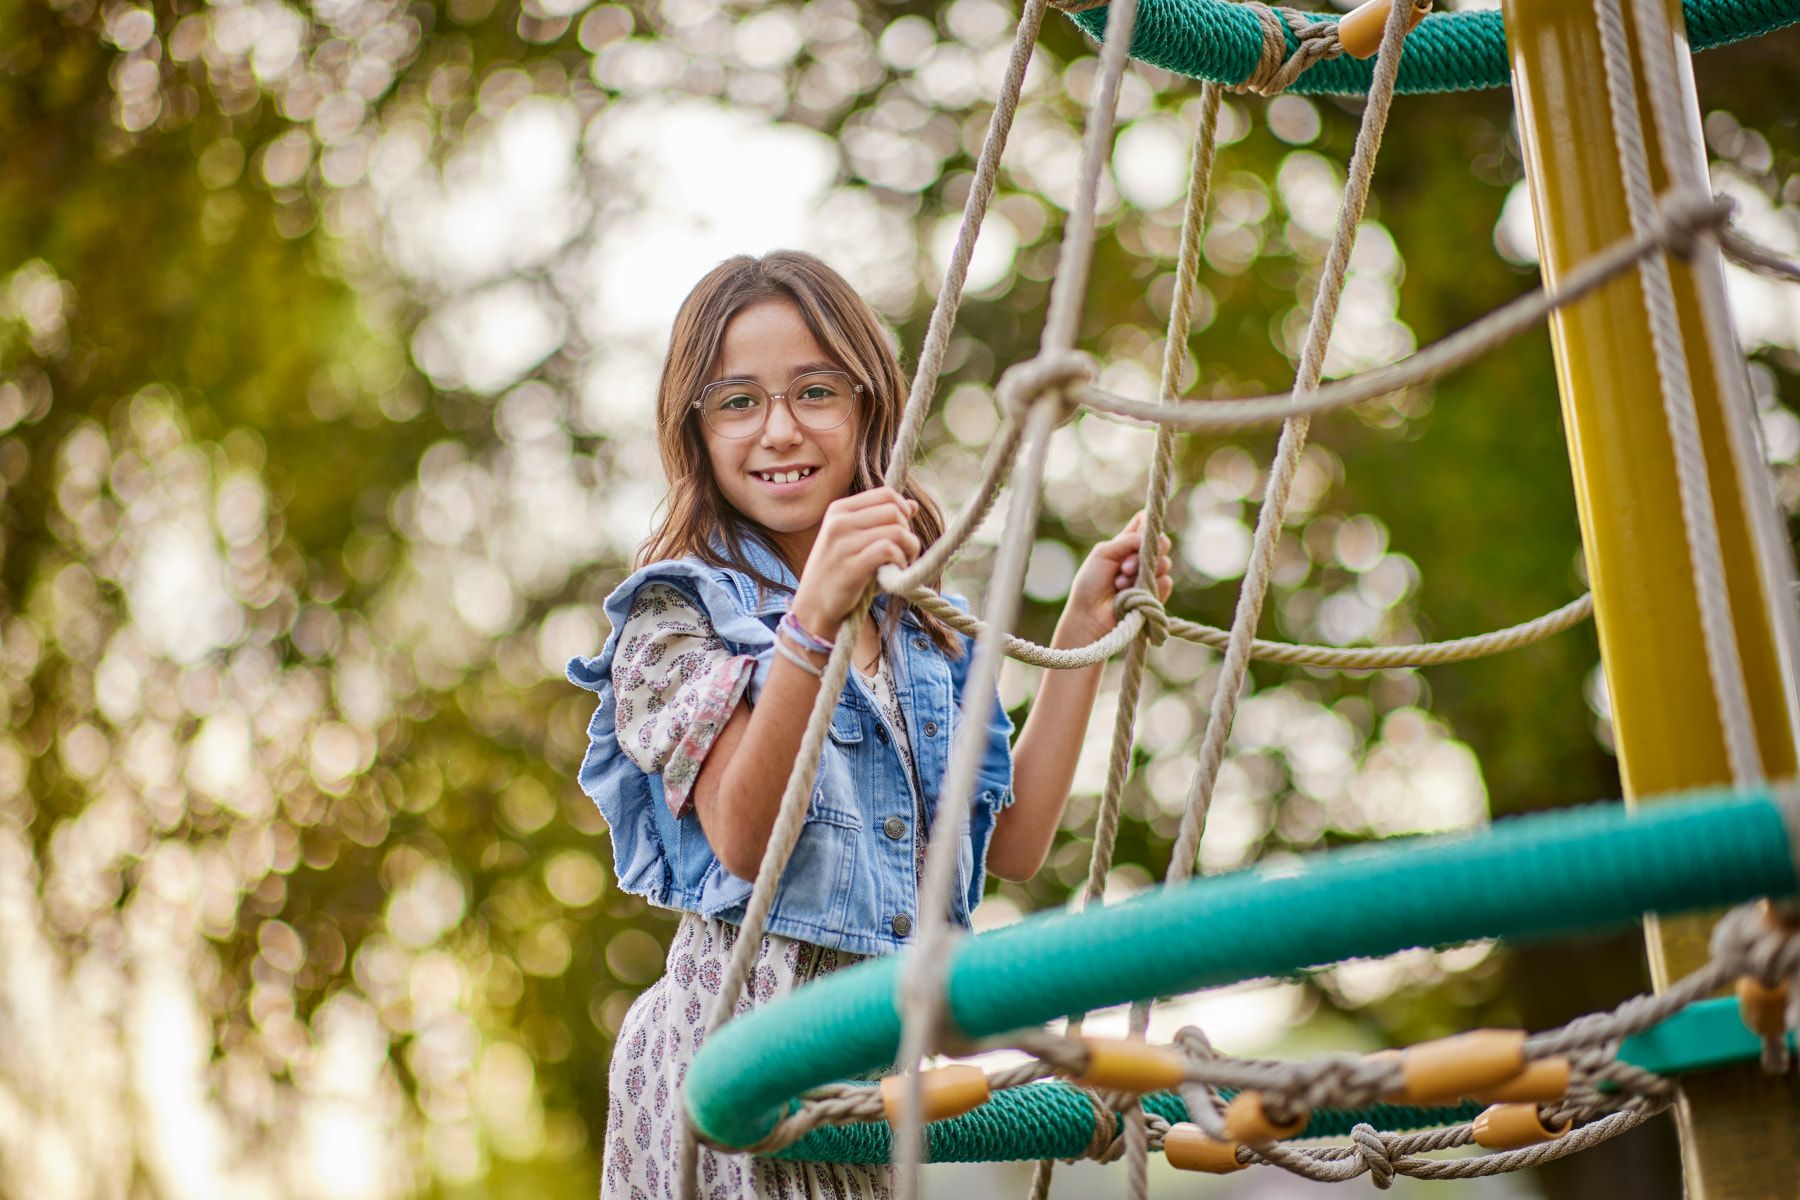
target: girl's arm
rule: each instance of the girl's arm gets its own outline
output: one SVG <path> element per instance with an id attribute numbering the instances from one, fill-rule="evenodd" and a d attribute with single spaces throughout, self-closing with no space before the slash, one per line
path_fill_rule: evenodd
<path id="1" fill-rule="evenodd" d="M 1023 882 L 1041 869 L 1067 800 L 1104 666 L 1097 664 L 1076 670 L 1047 670 L 1013 750 L 1013 803 L 999 814 L 988 848 L 987 870 L 1004 879 Z M 1135 583 L 1142 540 L 1143 512 L 1139 512 L 1116 537 L 1095 547 L 1078 572 L 1051 644 L 1058 648 L 1078 647 L 1098 639 L 1117 625 L 1113 610 L 1114 595 Z M 1164 535 L 1155 576 L 1156 591 L 1165 601 L 1172 587 L 1169 539 Z"/>
<path id="2" fill-rule="evenodd" d="M 702 764 L 693 789 L 697 813 L 710 846 L 728 872 L 743 880 L 755 880 L 821 681 L 777 653 L 755 706 L 740 705 L 724 726 Z M 908 565 L 920 552 L 919 540 L 910 527 L 916 503 L 887 488 L 875 488 L 832 503 L 810 551 L 790 610 L 805 629 L 829 638 L 862 595 L 881 564 Z M 781 635 L 780 642 L 822 668 L 827 656 L 808 652 Z"/>

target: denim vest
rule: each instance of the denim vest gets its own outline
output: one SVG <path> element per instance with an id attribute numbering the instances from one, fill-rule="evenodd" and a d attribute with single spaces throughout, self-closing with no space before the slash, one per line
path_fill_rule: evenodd
<path id="1" fill-rule="evenodd" d="M 758 662 L 746 692 L 753 704 L 759 698 L 774 656 L 774 627 L 786 609 L 797 581 L 780 559 L 753 539 L 745 539 L 747 560 L 789 590 L 760 595 L 751 576 L 691 559 L 656 562 L 629 576 L 604 602 L 613 629 L 598 657 L 571 659 L 567 678 L 600 697 L 578 779 L 609 824 L 619 887 L 657 904 L 740 923 L 752 884 L 730 874 L 711 850 L 693 808 L 677 820 L 664 801 L 661 776 L 644 772 L 617 746 L 611 667 L 637 589 L 653 581 L 675 586 L 704 613 L 732 655 L 753 655 Z M 770 910 L 767 931 L 864 955 L 892 952 L 905 944 L 918 917 L 913 841 L 920 836 L 912 783 L 884 720 L 849 681 L 838 699 L 814 780 L 807 818 Z M 936 648 L 909 611 L 886 643 L 928 818 L 933 815 L 961 718 L 959 711 L 974 644 L 964 636 L 964 655 L 952 660 Z M 983 891 L 986 852 L 997 814 L 1012 802 L 1011 722 L 995 698 L 966 834 L 959 848 L 959 875 L 952 915 L 965 926 Z"/>

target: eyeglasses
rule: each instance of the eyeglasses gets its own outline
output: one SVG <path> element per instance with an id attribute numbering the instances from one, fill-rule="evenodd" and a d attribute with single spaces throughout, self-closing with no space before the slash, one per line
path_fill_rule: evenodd
<path id="1" fill-rule="evenodd" d="M 720 436 L 733 439 L 753 436 L 762 430 L 776 400 L 785 400 L 796 423 L 812 432 L 825 432 L 843 424 L 855 407 L 855 398 L 864 391 L 863 385 L 853 382 L 847 374 L 837 371 L 818 371 L 800 375 L 782 392 L 770 394 L 754 381 L 739 379 L 719 381 L 707 386 L 691 407 L 699 410 L 708 428 Z"/>

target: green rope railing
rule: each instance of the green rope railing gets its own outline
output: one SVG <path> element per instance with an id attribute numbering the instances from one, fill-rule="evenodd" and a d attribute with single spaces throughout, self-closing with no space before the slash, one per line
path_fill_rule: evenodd
<path id="1" fill-rule="evenodd" d="M 1232 0 L 1141 0 L 1130 54 L 1142 61 L 1187 76 L 1235 87 L 1248 80 L 1263 50 L 1263 24 L 1249 8 Z M 1396 89 L 1411 94 L 1474 90 L 1509 86 L 1509 70 L 1502 12 L 1484 11 L 1432 14 L 1408 35 Z M 1702 51 L 1759 36 L 1800 21 L 1800 0 L 1683 0 L 1691 49 Z M 1314 64 L 1288 89 L 1299 94 L 1366 94 L 1374 62 L 1346 56 Z M 1102 8 L 1072 15 L 1070 19 L 1098 41 L 1103 35 L 1106 9 Z M 1320 20 L 1336 20 L 1334 13 L 1307 13 Z M 1287 32 L 1290 51 L 1297 43 L 1291 30 Z"/>
<path id="2" fill-rule="evenodd" d="M 1530 938 L 1630 924 L 1646 912 L 1678 912 L 1721 907 L 1763 895 L 1786 897 L 1798 890 L 1787 806 L 1765 790 L 1668 799 L 1631 812 L 1615 805 L 1566 809 L 1509 820 L 1474 834 L 1396 840 L 1203 879 L 1080 913 L 1054 912 L 960 943 L 949 969 L 949 1019 L 964 1038 L 982 1039 L 1149 996 L 1172 995 L 1342 960 L 1489 937 Z M 900 1023 L 894 1000 L 898 956 L 870 960 L 817 981 L 794 996 L 746 1014 L 714 1033 L 693 1060 L 683 1092 L 688 1113 L 701 1134 L 721 1146 L 750 1146 L 764 1137 L 807 1089 L 888 1067 L 897 1053 Z M 1056 1157 L 1065 1151 L 1022 1146 L 1017 1131 L 1038 1119 L 1012 1110 L 1035 1095 L 1058 1096 L 1052 1087 L 1004 1089 L 980 1109 L 933 1127 L 932 1155 L 941 1137 L 974 1139 L 965 1153 L 987 1159 Z M 818 1129 L 808 1139 L 875 1137 Z M 1080 1100 L 1090 1133 L 1092 1111 Z"/>

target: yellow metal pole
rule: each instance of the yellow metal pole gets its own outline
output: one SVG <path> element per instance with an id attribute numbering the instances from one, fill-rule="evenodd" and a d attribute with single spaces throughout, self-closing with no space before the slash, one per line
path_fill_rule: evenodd
<path id="1" fill-rule="evenodd" d="M 1674 455 L 1665 419 L 1640 280 L 1634 273 L 1551 317 L 1551 332 L 1616 743 L 1628 803 L 1672 790 L 1731 783 L 1722 728 L 1709 675 L 1681 510 Z M 1553 285 L 1579 262 L 1631 233 L 1620 166 L 1616 158 L 1594 5 L 1563 0 L 1503 0 L 1519 129 L 1545 281 Z M 1786 779 L 1795 770 L 1795 712 L 1784 642 L 1767 594 L 1793 572 L 1784 551 L 1773 568 L 1763 489 L 1744 494 L 1732 455 L 1727 418 L 1703 320 L 1704 305 L 1722 318 L 1721 265 L 1712 251 L 1709 260 L 1671 261 L 1676 299 L 1722 544 L 1732 615 L 1765 778 Z M 1800 1087 L 1746 1066 L 1690 1079 L 1679 1115 L 1688 1200 L 1791 1200 L 1800 1194 Z M 1645 63 L 1659 59 L 1678 71 L 1688 98 L 1679 139 L 1691 155 L 1678 184 L 1704 178 L 1704 160 L 1680 3 L 1668 4 L 1675 42 L 1652 46 L 1640 34 L 1625 2 L 1652 182 L 1659 195 L 1672 184 L 1657 152 L 1659 130 L 1643 89 Z M 1710 920 L 1651 921 L 1646 931 L 1657 987 L 1703 963 Z"/>

